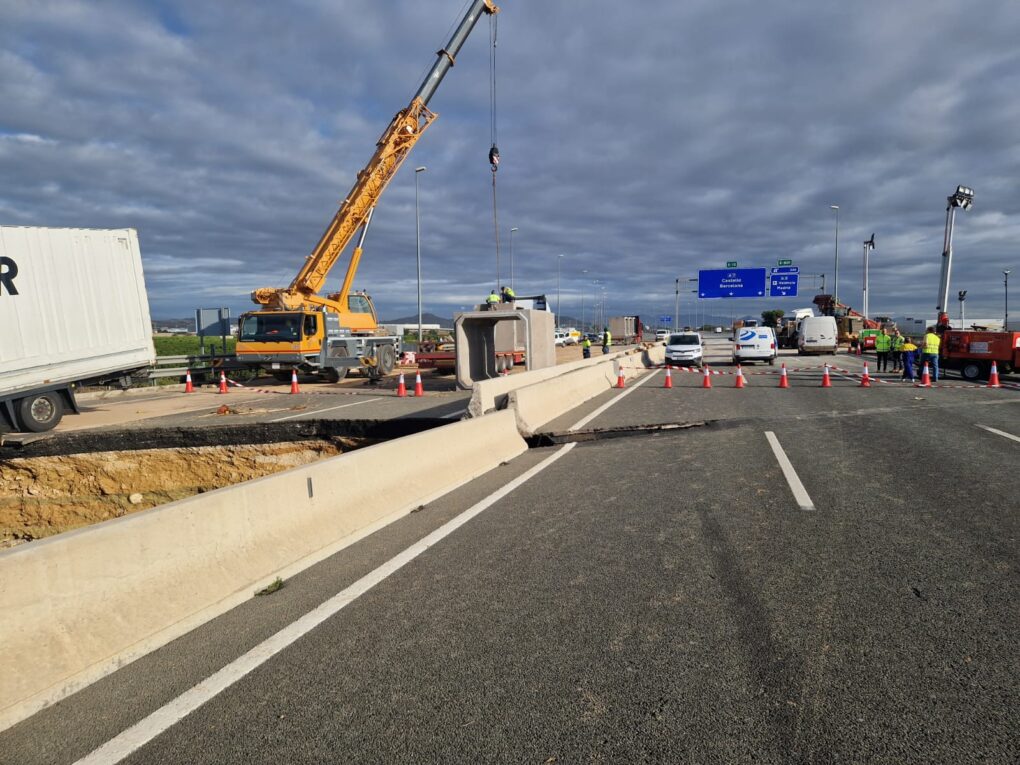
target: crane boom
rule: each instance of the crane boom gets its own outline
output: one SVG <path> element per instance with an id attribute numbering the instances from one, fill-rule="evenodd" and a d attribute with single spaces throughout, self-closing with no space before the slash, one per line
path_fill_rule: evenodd
<path id="1" fill-rule="evenodd" d="M 376 150 L 366 166 L 359 172 L 355 183 L 317 244 L 288 288 L 263 288 L 255 290 L 251 296 L 254 303 L 284 310 L 324 306 L 340 311 L 346 311 L 347 297 L 360 260 L 361 248 L 359 243 L 352 255 L 340 293 L 327 298 L 319 295 L 329 273 L 359 228 L 366 230 L 373 210 L 383 192 L 423 133 L 437 116 L 427 108 L 427 104 L 450 68 L 454 65 L 456 56 L 483 12 L 487 14 L 499 13 L 499 8 L 490 0 L 474 0 L 444 49 L 437 52 L 437 60 L 408 106 L 397 113 L 378 141 Z"/>

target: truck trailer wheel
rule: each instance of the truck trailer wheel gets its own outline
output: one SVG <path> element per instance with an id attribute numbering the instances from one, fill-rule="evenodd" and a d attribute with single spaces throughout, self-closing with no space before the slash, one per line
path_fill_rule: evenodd
<path id="1" fill-rule="evenodd" d="M 343 380 L 346 376 L 349 369 L 348 367 L 328 367 L 320 372 L 321 377 L 328 383 L 337 383 Z"/>
<path id="2" fill-rule="evenodd" d="M 17 405 L 17 410 L 19 425 L 25 431 L 38 433 L 50 430 L 56 426 L 62 418 L 64 407 L 59 393 L 51 391 L 28 397 L 20 400 Z"/>
<path id="3" fill-rule="evenodd" d="M 987 377 L 989 372 L 984 363 L 980 361 L 967 361 L 961 366 L 960 371 L 963 378 L 970 381 L 975 381 Z"/>

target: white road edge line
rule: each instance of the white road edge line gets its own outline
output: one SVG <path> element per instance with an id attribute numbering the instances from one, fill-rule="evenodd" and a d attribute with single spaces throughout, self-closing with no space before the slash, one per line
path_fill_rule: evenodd
<path id="1" fill-rule="evenodd" d="M 634 383 L 632 386 L 613 398 L 573 425 L 568 430 L 576 430 L 582 427 L 623 398 L 631 393 L 635 389 L 652 379 L 660 370 L 656 369 L 644 378 Z"/>
<path id="2" fill-rule="evenodd" d="M 577 444 L 569 443 L 497 491 L 465 511 L 266 640 L 78 761 L 74 765 L 112 765 L 122 760 L 276 655 L 440 541 L 568 453 Z"/>
<path id="3" fill-rule="evenodd" d="M 815 510 L 816 508 L 774 433 L 766 430 L 765 434 L 788 483 L 801 510 Z"/>
<path id="4" fill-rule="evenodd" d="M 980 424 L 976 424 L 976 427 L 980 428 L 992 433 L 1015 441 L 1020 442 L 1020 437 Z"/>
<path id="5" fill-rule="evenodd" d="M 315 628 L 434 545 L 571 451 L 577 443 L 570 443 L 562 446 L 554 453 L 500 489 L 454 518 L 433 532 L 261 643 L 84 757 L 76 761 L 73 765 L 114 765 L 130 755 Z M 582 426 L 652 378 L 658 370 L 649 375 L 584 418 L 569 429 L 574 430 Z"/>
<path id="6" fill-rule="evenodd" d="M 296 418 L 301 417 L 314 415 L 335 410 L 354 406 L 367 403 L 375 399 L 367 399 L 364 400 L 340 405 L 324 409 L 309 411 L 305 411 L 298 414 L 288 416 L 271 420 L 268 422 L 279 422 Z"/>

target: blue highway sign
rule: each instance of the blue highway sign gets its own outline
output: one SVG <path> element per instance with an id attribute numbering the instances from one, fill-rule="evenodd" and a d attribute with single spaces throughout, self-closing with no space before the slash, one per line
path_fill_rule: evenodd
<path id="1" fill-rule="evenodd" d="M 799 267 L 795 266 L 781 266 L 779 267 L 774 267 L 770 269 L 772 274 L 799 274 Z"/>
<path id="2" fill-rule="evenodd" d="M 698 282 L 699 288 L 699 298 L 747 298 L 764 297 L 766 293 L 766 268 L 750 268 L 748 269 L 726 269 L 700 270 Z"/>
<path id="3" fill-rule="evenodd" d="M 771 297 L 796 297 L 798 293 L 799 273 L 777 273 L 773 272 L 770 277 L 769 293 Z"/>
<path id="4" fill-rule="evenodd" d="M 660 315 L 659 320 L 660 324 L 668 324 L 672 322 L 672 316 L 668 315 Z"/>

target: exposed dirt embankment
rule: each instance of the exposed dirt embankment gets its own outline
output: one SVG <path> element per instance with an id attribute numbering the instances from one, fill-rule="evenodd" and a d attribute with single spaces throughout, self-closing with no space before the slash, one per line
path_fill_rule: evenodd
<path id="1" fill-rule="evenodd" d="M 340 444 L 320 440 L 272 444 L 140 450 L 15 459 L 0 462 L 0 549 L 142 510 L 207 491 L 263 476 L 339 454 L 343 451 Z"/>

